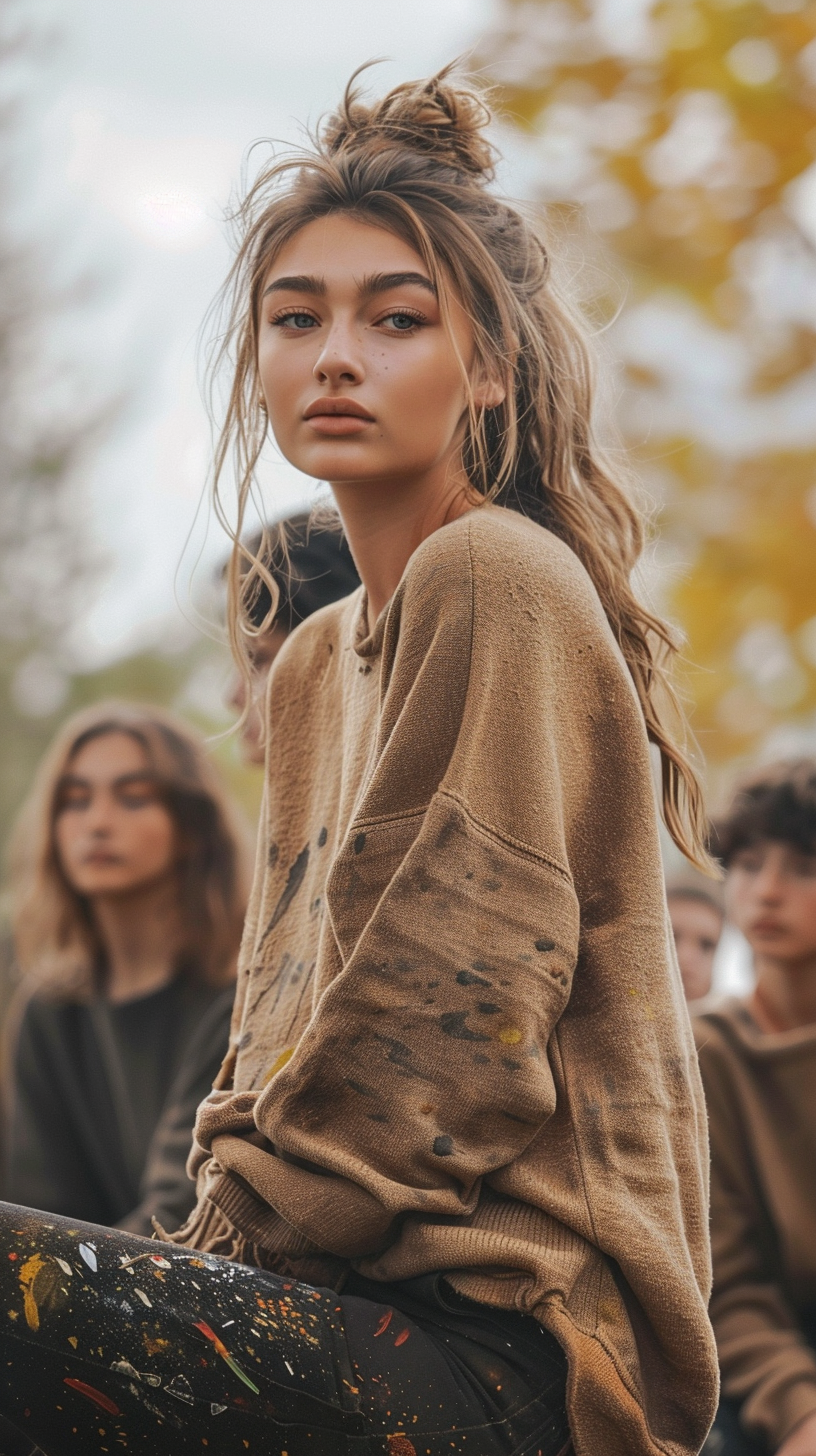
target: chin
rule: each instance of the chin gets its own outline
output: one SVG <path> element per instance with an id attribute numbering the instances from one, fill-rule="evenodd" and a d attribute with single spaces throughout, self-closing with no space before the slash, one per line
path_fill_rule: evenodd
<path id="1" fill-rule="evenodd" d="M 405 468 L 405 459 L 397 461 L 375 453 L 371 447 L 361 447 L 358 441 L 350 441 L 339 446 L 335 439 L 329 443 L 318 445 L 304 452 L 294 451 L 286 455 L 289 463 L 305 474 L 317 480 L 341 483 L 365 482 L 395 476 L 403 472 Z"/>
<path id="2" fill-rule="evenodd" d="M 81 882 L 75 882 L 74 889 L 79 893 L 90 898 L 101 896 L 124 893 L 134 887 L 135 882 L 128 877 L 124 880 L 120 877 L 102 877 L 98 878 L 88 879 Z"/>

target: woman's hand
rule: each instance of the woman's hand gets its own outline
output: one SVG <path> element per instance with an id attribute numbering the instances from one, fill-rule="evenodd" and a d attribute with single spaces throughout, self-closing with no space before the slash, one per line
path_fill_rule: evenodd
<path id="1" fill-rule="evenodd" d="M 776 1456 L 816 1456 L 816 1412 L 797 1425 L 777 1450 Z"/>

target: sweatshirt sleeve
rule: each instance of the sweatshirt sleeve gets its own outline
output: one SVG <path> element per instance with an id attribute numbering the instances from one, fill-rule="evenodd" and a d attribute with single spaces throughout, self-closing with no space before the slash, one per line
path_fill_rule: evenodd
<path id="1" fill-rule="evenodd" d="M 254 1124 L 278 1155 L 272 1158 L 238 1138 L 218 1137 L 200 1116 L 196 1135 L 226 1169 L 231 1167 L 294 1227 L 333 1254 L 355 1257 L 378 1252 L 390 1242 L 401 1214 L 466 1217 L 477 1205 L 481 1182 L 516 1159 L 554 1112 L 555 1088 L 549 1057 L 550 1037 L 569 997 L 578 944 L 579 910 L 563 848 L 557 766 L 549 720 L 558 696 L 540 690 L 542 667 L 533 650 L 534 687 L 514 678 L 502 691 L 484 675 L 483 662 L 501 656 L 508 623 L 474 622 L 472 565 L 466 548 L 413 574 L 409 592 L 396 605 L 400 631 L 385 651 L 386 688 L 376 763 L 365 796 L 330 874 L 326 902 L 344 967 L 324 992 L 293 1057 L 260 1094 L 254 1109 Z M 513 743 L 515 791 L 539 797 L 540 843 L 524 842 L 479 815 L 479 782 L 498 755 L 506 763 L 508 738 Z M 524 714 L 534 726 L 522 732 Z"/>
<path id="2" fill-rule="evenodd" d="M 718 1348 L 724 1393 L 743 1402 L 741 1416 L 746 1429 L 763 1434 L 774 1451 L 799 1422 L 816 1412 L 816 1356 L 807 1343 L 781 1285 L 768 1230 L 759 1205 L 739 1113 L 729 1096 L 728 1078 L 722 1075 L 715 1049 L 701 1037 L 700 1058 L 710 1122 L 711 1154 L 711 1227 L 714 1282 L 710 1311 Z"/>

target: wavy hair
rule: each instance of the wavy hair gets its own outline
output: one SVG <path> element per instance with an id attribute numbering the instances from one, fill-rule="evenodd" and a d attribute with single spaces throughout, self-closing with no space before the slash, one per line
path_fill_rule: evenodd
<path id="1" fill-rule="evenodd" d="M 59 863 L 54 832 L 63 780 L 76 754 L 91 740 L 112 733 L 126 734 L 140 745 L 159 794 L 175 825 L 180 852 L 176 868 L 181 937 L 177 961 L 179 972 L 212 985 L 228 984 L 234 975 L 247 898 L 248 858 L 245 831 L 215 770 L 207 759 L 204 743 L 192 729 L 162 709 L 120 702 L 105 702 L 76 714 L 63 725 L 43 760 L 30 795 L 18 819 L 11 845 L 13 928 L 16 953 L 21 970 L 55 992 L 84 998 L 95 991 L 104 953 L 87 898 L 72 888 Z"/>
<path id="2" fill-rule="evenodd" d="M 495 153 L 483 133 L 492 116 L 483 96 L 471 86 L 452 82 L 449 67 L 427 80 L 401 85 L 373 104 L 362 101 L 353 76 L 338 111 L 322 123 L 309 148 L 274 159 L 261 171 L 235 215 L 239 237 L 237 253 L 222 296 L 227 315 L 214 368 L 229 362 L 233 380 L 215 461 L 215 508 L 235 543 L 229 574 L 231 644 L 240 669 L 248 676 L 248 640 L 259 631 L 251 610 L 262 580 L 275 599 L 274 587 L 263 565 L 266 542 L 254 554 L 240 541 L 245 510 L 268 425 L 256 367 L 260 302 L 267 272 L 282 247 L 309 221 L 340 212 L 390 230 L 417 251 L 437 289 L 443 320 L 450 331 L 450 295 L 454 294 L 469 316 L 474 335 L 476 368 L 503 385 L 506 397 L 494 408 L 477 408 L 469 386 L 464 459 L 469 479 L 481 496 L 529 516 L 561 538 L 577 554 L 593 582 L 635 684 L 650 741 L 660 750 L 663 818 L 674 841 L 688 858 L 710 871 L 702 790 L 685 746 L 687 729 L 668 671 L 677 644 L 672 630 L 637 599 L 630 580 L 644 543 L 643 524 L 593 434 L 593 359 L 585 328 L 554 282 L 548 247 L 538 228 L 488 186 L 494 174 Z M 219 495 L 219 483 L 232 457 L 238 485 L 238 521 L 232 530 Z"/>

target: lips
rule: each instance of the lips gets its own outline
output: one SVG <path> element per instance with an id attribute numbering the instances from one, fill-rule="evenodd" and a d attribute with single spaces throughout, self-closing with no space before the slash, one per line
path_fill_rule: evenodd
<path id="1" fill-rule="evenodd" d="M 358 403 L 354 400 L 340 397 L 333 398 L 323 398 L 313 401 L 304 412 L 304 419 L 310 419 L 330 417 L 351 418 L 373 423 L 374 417 Z"/>

